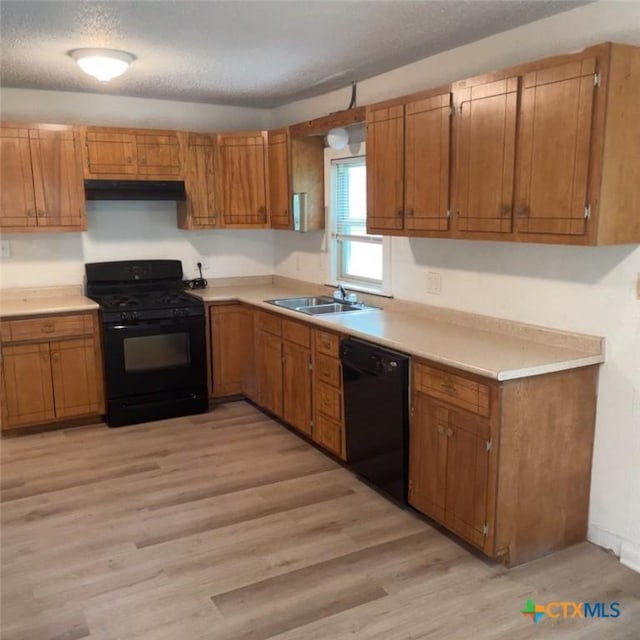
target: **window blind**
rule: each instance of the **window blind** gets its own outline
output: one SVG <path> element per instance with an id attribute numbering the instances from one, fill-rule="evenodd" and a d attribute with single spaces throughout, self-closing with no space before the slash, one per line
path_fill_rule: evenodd
<path id="1" fill-rule="evenodd" d="M 336 161 L 334 161 L 336 168 L 335 208 L 336 232 L 338 239 L 344 239 L 368 237 L 366 233 L 366 169 L 364 156 Z"/>

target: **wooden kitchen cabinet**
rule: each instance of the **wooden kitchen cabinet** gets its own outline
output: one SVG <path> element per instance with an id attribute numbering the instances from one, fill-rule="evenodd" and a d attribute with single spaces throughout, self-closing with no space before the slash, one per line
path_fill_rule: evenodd
<path id="1" fill-rule="evenodd" d="M 215 137 L 207 135 L 188 134 L 186 138 L 185 159 L 185 181 L 186 201 L 178 204 L 178 227 L 186 230 L 216 228 L 220 226 L 217 203 L 215 153 Z"/>
<path id="2" fill-rule="evenodd" d="M 519 77 L 505 79 L 454 90 L 453 95 L 457 142 L 453 200 L 455 228 L 467 236 L 475 232 L 489 232 L 508 233 L 512 231 L 513 201 L 515 161 L 516 129 Z"/>
<path id="3" fill-rule="evenodd" d="M 259 404 L 278 417 L 283 417 L 283 372 L 282 349 L 282 338 L 258 329 L 256 341 L 256 366 Z"/>
<path id="4" fill-rule="evenodd" d="M 97 415 L 104 412 L 102 361 L 97 313 L 29 318 L 5 321 L 2 326 L 2 362 L 3 430 L 79 417 Z"/>
<path id="5" fill-rule="evenodd" d="M 385 104 L 369 108 L 367 112 L 367 167 L 368 233 L 384 233 L 406 232 L 416 236 L 425 231 L 446 232 L 449 228 L 450 213 L 449 196 L 451 118 L 451 98 L 449 90 L 436 90 L 418 98 L 399 104 Z"/>
<path id="6" fill-rule="evenodd" d="M 311 436 L 313 420 L 312 360 L 311 355 L 311 330 L 308 324 L 287 319 L 282 319 L 283 353 L 283 414 L 284 420 L 306 435 Z"/>
<path id="7" fill-rule="evenodd" d="M 3 125 L 0 130 L 1 192 L 0 227 L 4 232 L 34 232 L 78 231 L 86 229 L 83 180 L 79 146 L 79 133 L 74 127 L 59 125 Z"/>
<path id="8" fill-rule="evenodd" d="M 268 170 L 269 178 L 268 182 L 270 207 L 271 213 L 270 219 L 272 228 L 281 229 L 291 229 L 292 223 L 291 198 L 289 158 L 289 138 L 287 129 L 268 131 Z"/>
<path id="9" fill-rule="evenodd" d="M 240 394 L 244 392 L 249 368 L 252 364 L 252 351 L 251 347 L 253 339 L 248 311 L 242 304 L 235 304 L 210 305 L 209 312 L 211 356 L 211 364 L 212 396 L 216 398 Z"/>
<path id="10" fill-rule="evenodd" d="M 597 382 L 597 366 L 593 366 L 500 382 L 415 359 L 412 364 L 412 404 L 410 434 L 409 503 L 489 555 L 510 567 L 584 540 L 586 535 Z"/>
<path id="11" fill-rule="evenodd" d="M 183 177 L 182 134 L 174 131 L 101 127 L 85 127 L 83 131 L 84 141 L 84 174 L 86 178 L 100 179 L 175 180 Z"/>
<path id="12" fill-rule="evenodd" d="M 269 227 L 267 180 L 267 132 L 253 132 L 245 133 L 217 134 L 218 188 L 222 226 L 229 228 L 265 228 Z"/>
<path id="13" fill-rule="evenodd" d="M 346 461 L 346 450 L 343 402 L 342 372 L 339 354 L 340 336 L 335 333 L 314 328 L 312 333 L 313 347 L 313 374 L 314 420 L 312 438 L 316 443 Z"/>

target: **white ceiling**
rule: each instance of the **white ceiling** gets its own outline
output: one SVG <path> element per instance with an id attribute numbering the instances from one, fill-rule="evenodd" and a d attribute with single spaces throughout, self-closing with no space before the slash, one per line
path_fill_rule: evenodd
<path id="1" fill-rule="evenodd" d="M 1 38 L 0 77 L 2 86 L 99 93 L 269 108 L 329 91 L 408 63 L 586 3 L 579 0 L 391 0 L 189 1 L 128 0 L 104 2 L 2 0 L 0 7 L 0 32 Z M 139 57 L 124 75 L 103 86 L 82 72 L 66 53 L 78 47 L 105 47 L 129 51 Z"/>

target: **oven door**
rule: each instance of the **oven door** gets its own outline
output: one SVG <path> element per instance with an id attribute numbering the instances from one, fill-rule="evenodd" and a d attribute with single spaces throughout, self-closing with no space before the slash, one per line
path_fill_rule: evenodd
<path id="1" fill-rule="evenodd" d="M 188 318 L 156 320 L 143 322 L 103 325 L 103 335 L 106 385 L 108 398 L 127 397 L 183 389 L 197 389 L 206 388 L 205 326 L 203 316 Z"/>

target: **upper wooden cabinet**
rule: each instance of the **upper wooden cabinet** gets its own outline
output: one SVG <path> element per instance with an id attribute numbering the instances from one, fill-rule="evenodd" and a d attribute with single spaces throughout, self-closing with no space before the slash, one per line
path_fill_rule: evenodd
<path id="1" fill-rule="evenodd" d="M 183 175 L 182 142 L 182 134 L 173 131 L 87 127 L 83 129 L 84 141 L 84 173 L 86 178 L 105 179 L 117 178 L 130 179 L 180 179 Z"/>
<path id="2" fill-rule="evenodd" d="M 233 228 L 264 228 L 269 227 L 267 181 L 267 132 L 242 133 L 217 134 L 217 145 L 219 168 L 217 174 L 218 194 L 223 226 Z"/>
<path id="3" fill-rule="evenodd" d="M 418 94 L 367 108 L 368 231 L 383 234 L 591 245 L 640 243 L 640 163 L 637 149 L 640 132 L 640 47 L 604 43 L 578 53 L 542 60 L 452 84 L 451 173 L 447 172 L 448 132 L 445 122 L 446 93 L 439 108 L 430 101 L 435 113 L 420 106 L 426 94 Z M 453 225 L 446 225 L 446 192 L 450 175 Z M 438 112 L 442 126 L 437 136 Z"/>
<path id="4" fill-rule="evenodd" d="M 292 207 L 290 181 L 289 152 L 289 138 L 287 129 L 268 132 L 268 166 L 269 178 L 268 182 L 271 217 L 271 227 L 279 229 L 290 229 L 292 225 Z"/>
<path id="5" fill-rule="evenodd" d="M 216 184 L 215 147 L 214 136 L 203 134 L 187 134 L 185 148 L 185 181 L 186 201 L 178 204 L 178 227 L 184 229 L 198 229 L 215 228 L 220 226 L 220 219 L 218 212 Z"/>
<path id="6" fill-rule="evenodd" d="M 291 229 L 299 231 L 311 231 L 321 229 L 325 227 L 324 204 L 324 139 L 320 136 L 305 136 L 295 137 L 291 136 L 288 128 L 268 132 L 268 178 L 271 227 L 277 229 Z M 298 211 L 293 212 L 293 203 L 294 193 L 298 199 Z"/>
<path id="7" fill-rule="evenodd" d="M 455 90 L 453 95 L 457 146 L 455 156 L 453 206 L 456 229 L 463 232 L 511 232 L 512 228 L 516 125 L 518 93 L 518 77 L 505 79 Z"/>
<path id="8" fill-rule="evenodd" d="M 3 125 L 0 130 L 1 192 L 0 227 L 4 232 L 59 231 L 78 231 L 86 229 L 82 168 L 80 160 L 78 132 L 72 127 L 59 125 Z"/>
<path id="9" fill-rule="evenodd" d="M 450 215 L 449 199 L 451 98 L 449 91 L 433 91 L 417 99 L 398 104 L 388 104 L 369 108 L 367 115 L 367 187 L 368 213 L 367 224 L 369 233 L 394 234 L 410 233 L 420 235 L 426 231 L 439 232 L 448 230 Z"/>

